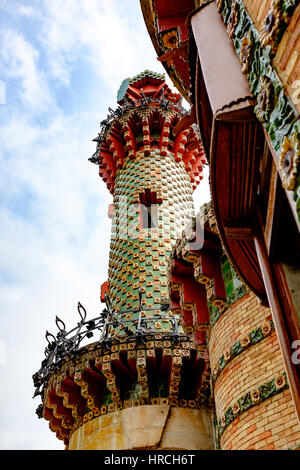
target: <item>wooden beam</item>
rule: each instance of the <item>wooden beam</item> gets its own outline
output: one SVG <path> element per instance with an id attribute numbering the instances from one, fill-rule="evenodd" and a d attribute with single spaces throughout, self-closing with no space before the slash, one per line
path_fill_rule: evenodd
<path id="1" fill-rule="evenodd" d="M 177 47 L 175 47 L 169 50 L 165 53 L 156 58 L 158 59 L 157 60 L 161 62 L 172 62 L 175 58 L 180 58 L 185 61 L 188 61 L 188 41 L 186 41 L 182 43 Z"/>
<path id="2" fill-rule="evenodd" d="M 224 224 L 224 228 L 226 237 L 231 239 L 242 240 L 252 240 L 254 237 L 254 232 L 253 227 L 249 226 L 243 226 L 227 224 Z"/>
<path id="3" fill-rule="evenodd" d="M 293 196 L 293 192 L 286 189 L 285 188 L 285 192 L 291 208 L 292 213 L 294 217 L 297 227 L 300 233 L 300 224 L 297 211 L 295 202 Z M 279 160 L 272 146 L 269 135 L 268 134 L 264 129 L 265 136 L 269 146 L 270 151 L 274 161 L 277 171 L 280 176 L 279 167 Z"/>
<path id="4" fill-rule="evenodd" d="M 272 165 L 269 186 L 270 189 L 269 192 L 267 210 L 265 227 L 264 230 L 264 237 L 267 254 L 269 257 L 270 253 L 271 242 L 273 230 L 273 223 L 275 211 L 276 201 L 276 194 L 278 179 L 278 175 L 274 161 L 273 160 Z"/>
<path id="5" fill-rule="evenodd" d="M 277 287 L 269 261 L 265 244 L 261 233 L 258 233 L 254 239 L 256 250 L 267 294 L 278 339 L 289 382 L 291 393 L 299 423 L 300 425 L 300 365 L 293 364 L 292 359 L 293 350 L 292 347 L 293 340 L 298 338 L 292 338 L 288 329 L 284 314 L 277 292 Z M 287 316 L 290 312 L 286 312 Z"/>

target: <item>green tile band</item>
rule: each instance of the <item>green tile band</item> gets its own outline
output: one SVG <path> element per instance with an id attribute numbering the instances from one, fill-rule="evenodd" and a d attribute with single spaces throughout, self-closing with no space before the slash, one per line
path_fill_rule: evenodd
<path id="1" fill-rule="evenodd" d="M 272 320 L 267 320 L 264 324 L 253 330 L 242 338 L 230 346 L 218 359 L 215 366 L 212 370 L 212 379 L 214 383 L 216 381 L 220 374 L 231 361 L 253 345 L 257 344 L 270 335 L 275 329 Z"/>
<path id="2" fill-rule="evenodd" d="M 239 398 L 236 401 L 232 406 L 228 407 L 216 424 L 216 429 L 219 441 L 226 428 L 240 415 L 251 408 L 280 393 L 289 388 L 287 380 L 286 373 L 284 372 L 270 381 L 258 386 L 254 389 L 252 389 L 244 394 Z"/>

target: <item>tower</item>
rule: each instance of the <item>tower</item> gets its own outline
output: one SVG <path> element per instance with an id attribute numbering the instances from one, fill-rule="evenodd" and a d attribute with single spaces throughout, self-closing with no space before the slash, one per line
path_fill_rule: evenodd
<path id="1" fill-rule="evenodd" d="M 43 403 L 38 409 L 38 414 L 48 420 L 50 428 L 71 449 L 209 449 L 214 447 L 211 413 L 200 401 L 202 379 L 207 363 L 205 335 L 196 343 L 182 324 L 182 320 L 170 295 L 170 277 L 171 261 L 178 241 L 194 215 L 192 193 L 201 179 L 205 157 L 196 131 L 189 123 L 179 94 L 171 92 L 162 75 L 147 71 L 133 78 L 124 80 L 118 92 L 118 108 L 114 111 L 110 108 L 108 118 L 102 121 L 95 154 L 90 160 L 99 165 L 99 173 L 113 196 L 113 203 L 109 208 L 112 225 L 108 279 L 101 287 L 101 300 L 106 303 L 106 308 L 99 317 L 87 322 L 85 309 L 79 304 L 78 309 L 81 320 L 70 335 L 61 319 L 55 319 L 60 333 L 55 337 L 47 332 L 46 360 L 34 378 L 37 394 L 42 394 Z M 100 339 L 82 348 L 81 341 L 94 335 L 100 330 Z M 207 308 L 203 312 L 204 322 L 209 322 Z"/>
<path id="2" fill-rule="evenodd" d="M 183 112 L 180 103 L 180 95 L 172 93 L 162 76 L 147 71 L 130 80 L 124 80 L 118 94 L 119 108 L 102 136 L 98 137 L 100 145 L 98 150 L 100 173 L 114 197 L 114 202 L 110 209 L 112 220 L 112 233 L 109 264 L 108 283 L 103 286 L 102 295 L 107 291 L 112 309 L 118 314 L 118 319 L 124 323 L 117 328 L 111 327 L 109 333 L 114 336 L 120 336 L 137 333 L 138 313 L 127 313 L 128 310 L 137 309 L 142 294 L 141 301 L 145 315 L 142 319 L 144 329 L 159 332 L 170 331 L 171 324 L 166 315 L 162 316 L 161 305 L 165 309 L 169 302 L 168 283 L 168 268 L 174 246 L 194 214 L 192 193 L 201 177 L 202 166 L 205 160 L 199 149 L 188 151 L 188 147 L 198 139 L 193 129 L 183 129 L 174 137 L 174 129 Z"/>

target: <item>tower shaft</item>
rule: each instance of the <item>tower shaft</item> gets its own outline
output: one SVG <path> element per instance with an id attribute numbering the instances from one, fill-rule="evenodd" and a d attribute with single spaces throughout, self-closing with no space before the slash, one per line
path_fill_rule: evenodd
<path id="1" fill-rule="evenodd" d="M 143 324 L 145 328 L 155 331 L 170 331 L 170 321 L 161 319 L 162 314 L 161 307 L 162 299 L 169 299 L 168 284 L 168 267 L 170 263 L 172 251 L 193 212 L 192 188 L 189 176 L 182 162 L 176 162 L 171 151 L 162 158 L 159 149 L 155 148 L 146 156 L 143 151 L 137 153 L 134 160 L 128 160 L 118 174 L 115 185 L 114 202 L 114 213 L 109 268 L 109 295 L 113 309 L 118 313 L 118 317 L 125 321 L 125 325 L 135 333 L 138 320 L 138 313 L 126 313 L 139 305 L 139 289 L 142 295 L 142 307 L 150 310 L 144 312 Z M 115 329 L 111 328 L 114 335 L 125 334 L 122 326 Z"/>

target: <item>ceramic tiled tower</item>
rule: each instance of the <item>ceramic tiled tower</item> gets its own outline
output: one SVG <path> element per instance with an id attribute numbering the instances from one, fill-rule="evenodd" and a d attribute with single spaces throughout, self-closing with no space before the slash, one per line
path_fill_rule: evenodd
<path id="1" fill-rule="evenodd" d="M 172 326 L 166 313 L 162 317 L 161 304 L 169 301 L 167 270 L 173 247 L 187 225 L 190 217 L 194 215 L 192 193 L 201 173 L 203 161 L 198 150 L 190 152 L 186 149 L 187 143 L 194 140 L 195 136 L 193 129 L 185 130 L 174 138 L 173 129 L 180 116 L 179 95 L 171 93 L 163 78 L 156 74 L 146 72 L 122 84 L 119 94 L 119 103 L 123 109 L 125 103 L 129 110 L 113 121 L 102 140 L 99 153 L 100 165 L 100 175 L 106 180 L 108 172 L 111 172 L 109 184 L 114 196 L 111 246 L 109 266 L 108 292 L 112 308 L 125 323 L 117 328 L 111 327 L 110 335 L 120 336 L 136 332 L 139 314 L 128 312 L 139 305 L 139 290 L 143 307 L 150 310 L 143 313 L 143 328 L 157 332 L 168 332 Z M 117 176 L 112 176 L 115 170 Z"/>
<path id="2" fill-rule="evenodd" d="M 108 279 L 101 287 L 101 300 L 106 302 L 107 308 L 99 318 L 87 322 L 83 306 L 77 307 L 81 318 L 76 331 L 70 339 L 62 321 L 57 318 L 58 336 L 45 334 L 49 344 L 41 369 L 34 377 L 37 394 L 41 394 L 43 403 L 37 410 L 39 416 L 48 420 L 50 428 L 71 449 L 214 449 L 212 416 L 209 404 L 209 360 L 207 352 L 206 330 L 209 322 L 205 288 L 191 279 L 184 289 L 184 318 L 173 286 L 179 274 L 172 267 L 175 251 L 193 215 L 193 191 L 202 178 L 202 168 L 205 158 L 197 133 L 189 124 L 189 114 L 182 108 L 180 95 L 171 91 L 162 75 L 146 71 L 131 79 L 124 80 L 118 94 L 119 107 L 102 122 L 95 153 L 91 160 L 99 165 L 100 175 L 113 195 L 113 203 L 109 208 L 112 226 Z M 94 336 L 102 328 L 99 341 L 80 347 L 82 338 Z M 203 299 L 196 307 L 193 303 L 199 291 Z M 197 330 L 188 327 L 190 318 Z M 187 260 L 192 261 L 193 255 L 188 254 Z"/>

